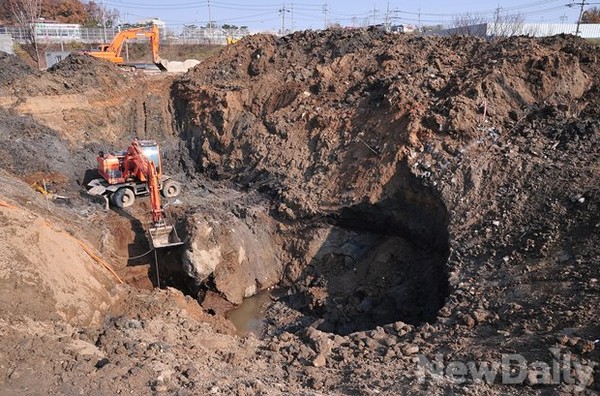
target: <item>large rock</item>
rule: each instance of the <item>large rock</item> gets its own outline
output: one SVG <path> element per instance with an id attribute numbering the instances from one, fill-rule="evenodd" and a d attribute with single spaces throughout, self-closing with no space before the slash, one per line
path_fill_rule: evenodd
<path id="1" fill-rule="evenodd" d="M 190 238 L 183 256 L 183 266 L 188 275 L 199 285 L 210 279 L 215 288 L 231 302 L 237 304 L 241 303 L 243 298 L 250 296 L 261 290 L 277 284 L 280 280 L 283 264 L 279 257 L 280 248 L 274 238 L 275 223 L 268 215 L 265 209 L 258 207 L 236 211 L 237 215 L 231 214 L 227 217 L 218 217 L 214 214 L 198 213 L 187 219 L 188 234 Z"/>

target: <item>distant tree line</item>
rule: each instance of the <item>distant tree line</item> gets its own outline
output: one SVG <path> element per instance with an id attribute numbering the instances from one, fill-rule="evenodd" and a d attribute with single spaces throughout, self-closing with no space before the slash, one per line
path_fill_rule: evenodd
<path id="1" fill-rule="evenodd" d="M 586 23 L 595 24 L 600 23 L 600 8 L 597 7 L 593 7 L 583 12 L 581 23 Z"/>
<path id="2" fill-rule="evenodd" d="M 78 24 L 88 27 L 92 27 L 103 26 L 112 27 L 117 25 L 119 18 L 119 12 L 115 9 L 110 9 L 103 5 L 94 1 L 68 0 L 0 0 L 0 23 L 7 25 L 23 25 L 23 14 L 29 14 L 28 17 L 35 16 L 46 21 L 53 21 L 61 23 Z M 24 18 L 28 20 L 31 18 Z"/>
<path id="3" fill-rule="evenodd" d="M 118 11 L 109 9 L 93 1 L 84 2 L 80 0 L 0 0 L 0 24 L 21 26 L 25 31 L 28 44 L 25 48 L 26 51 L 38 65 L 38 67 L 42 67 L 42 54 L 44 50 L 40 45 L 36 32 L 36 26 L 42 23 L 53 22 L 79 24 L 85 26 L 104 26 L 111 27 L 115 25 L 120 17 Z"/>

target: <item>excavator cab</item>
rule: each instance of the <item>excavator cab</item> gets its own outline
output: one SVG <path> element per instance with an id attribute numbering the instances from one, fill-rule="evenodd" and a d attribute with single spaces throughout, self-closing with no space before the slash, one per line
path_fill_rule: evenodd
<path id="1" fill-rule="evenodd" d="M 157 142 L 152 140 L 138 140 L 139 146 L 140 144 L 141 151 L 146 158 L 151 161 L 154 162 L 156 173 L 159 178 L 162 174 L 162 167 L 161 158 Z"/>

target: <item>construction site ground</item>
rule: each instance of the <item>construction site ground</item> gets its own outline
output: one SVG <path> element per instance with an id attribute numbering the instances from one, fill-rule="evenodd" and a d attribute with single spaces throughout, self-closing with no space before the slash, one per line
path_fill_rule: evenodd
<path id="1" fill-rule="evenodd" d="M 600 65 L 600 48 L 575 37 L 481 39 L 464 37 L 417 37 L 359 30 L 303 31 L 283 38 L 256 34 L 224 48 L 183 75 L 130 72 L 84 55 L 73 55 L 46 71 L 35 71 L 13 55 L 0 55 L 0 394 L 354 395 L 429 394 L 597 394 L 600 390 Z M 182 195 L 162 201 L 168 218 L 186 243 L 181 247 L 151 252 L 145 233 L 151 222 L 149 199 L 141 198 L 129 209 L 106 208 L 103 200 L 86 195 L 86 185 L 94 176 L 98 151 L 124 150 L 135 137 L 161 143 L 165 171 L 184 185 Z M 495 364 L 508 355 L 523 357 L 526 366 L 502 367 L 522 380 L 509 384 L 500 371 L 486 379 L 447 368 L 456 363 Z M 232 308 L 254 304 L 245 315 L 259 324 L 246 334 L 229 319 Z M 558 364 L 558 374 L 540 372 L 535 363 Z M 422 365 L 437 360 L 443 371 Z"/>

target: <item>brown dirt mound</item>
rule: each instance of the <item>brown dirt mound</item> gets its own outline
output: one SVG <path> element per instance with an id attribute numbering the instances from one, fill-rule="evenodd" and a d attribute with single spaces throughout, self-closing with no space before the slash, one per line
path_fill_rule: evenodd
<path id="1" fill-rule="evenodd" d="M 125 83 L 126 77 L 123 71 L 116 64 L 106 61 L 97 59 L 89 55 L 73 53 L 62 61 L 49 68 L 48 71 L 54 78 L 60 79 L 64 79 L 64 83 L 67 88 L 75 88 L 76 90 L 101 88 L 112 89 L 118 89 Z"/>
<path id="2" fill-rule="evenodd" d="M 237 180 L 247 181 L 268 175 L 296 188 L 289 198 L 283 190 L 280 194 L 285 203 L 301 214 L 311 214 L 347 195 L 358 201 L 365 197 L 375 198 L 393 173 L 382 169 L 394 169 L 397 162 L 406 156 L 408 148 L 421 150 L 432 136 L 450 136 L 449 141 L 461 142 L 479 135 L 478 126 L 485 122 L 492 126 L 511 130 L 533 104 L 546 103 L 565 116 L 593 109 L 596 98 L 591 88 L 596 85 L 598 48 L 576 38 L 556 37 L 542 40 L 514 38 L 488 42 L 473 38 L 408 37 L 357 30 L 301 33 L 280 39 L 270 36 L 254 36 L 226 49 L 217 57 L 186 75 L 175 87 L 181 118 L 189 140 L 199 140 L 198 149 L 193 153 L 204 168 L 221 177 L 234 175 Z M 363 163 L 379 157 L 378 166 L 366 168 Z"/>
<path id="3" fill-rule="evenodd" d="M 13 83 L 13 82 L 26 76 L 35 76 L 42 74 L 37 70 L 35 70 L 30 67 L 18 57 L 4 52 L 0 52 L 0 86 L 8 86 Z"/>
<path id="4" fill-rule="evenodd" d="M 120 88 L 124 88 L 127 78 L 124 71 L 120 70 L 118 66 L 106 61 L 96 59 L 90 56 L 76 53 L 70 55 L 65 59 L 44 72 L 32 69 L 17 57 L 2 53 L 0 57 L 2 68 L 0 72 L 0 85 L 8 89 L 2 96 L 12 94 L 16 96 L 53 95 L 67 94 L 75 92 L 84 92 L 90 90 L 104 90 L 108 93 Z"/>

